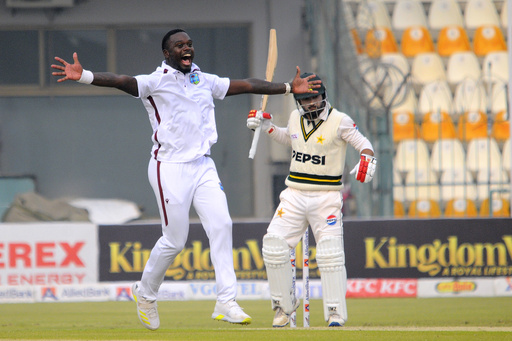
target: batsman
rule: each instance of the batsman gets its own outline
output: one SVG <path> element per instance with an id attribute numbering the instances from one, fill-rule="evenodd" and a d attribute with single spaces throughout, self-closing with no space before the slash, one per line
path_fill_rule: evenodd
<path id="1" fill-rule="evenodd" d="M 285 181 L 287 188 L 280 193 L 280 202 L 263 238 L 262 252 L 269 284 L 272 308 L 275 312 L 273 327 L 283 327 L 289 324 L 291 314 L 298 308 L 300 303 L 292 289 L 292 268 L 290 260 L 290 249 L 296 247 L 305 231 L 310 225 L 316 241 L 316 259 L 321 276 L 324 316 L 329 327 L 342 327 L 347 320 L 346 294 L 347 282 L 344 251 L 342 213 L 343 200 L 341 190 L 343 185 L 342 177 L 348 143 L 360 153 L 360 160 L 350 173 L 355 175 L 356 180 L 367 184 L 374 176 L 377 162 L 372 145 L 360 131 L 350 116 L 332 107 L 328 100 L 323 81 L 317 93 L 294 94 L 297 109 L 291 112 L 287 127 L 278 127 L 272 124 L 272 115 L 254 110 L 250 111 L 247 121 L 248 128 L 253 129 L 259 128 L 276 142 L 291 146 L 291 159 L 289 173 Z M 306 78 L 314 74 L 306 73 L 300 76 Z M 310 80 L 321 80 L 316 75 Z"/>

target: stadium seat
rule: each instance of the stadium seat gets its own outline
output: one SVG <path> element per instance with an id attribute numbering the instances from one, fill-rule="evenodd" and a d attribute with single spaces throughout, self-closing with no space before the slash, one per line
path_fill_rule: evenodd
<path id="1" fill-rule="evenodd" d="M 486 55 L 482 63 L 482 76 L 485 82 L 490 83 L 500 82 L 501 83 L 508 82 L 509 78 L 508 52 L 504 51 L 500 51 L 498 52 L 492 52 Z"/>
<path id="2" fill-rule="evenodd" d="M 481 205 L 480 212 L 480 217 L 510 217 L 510 204 L 508 200 L 501 198 L 496 198 L 492 199 L 492 201 L 488 198 L 489 199 L 485 199 Z M 491 202 L 493 207 L 491 209 Z"/>
<path id="3" fill-rule="evenodd" d="M 387 53 L 382 55 L 381 58 L 381 62 L 385 64 L 389 64 L 394 66 L 397 70 L 397 72 L 400 72 L 402 76 L 407 76 L 410 72 L 410 65 L 407 59 L 403 54 L 399 52 L 394 52 L 396 53 Z"/>
<path id="4" fill-rule="evenodd" d="M 458 198 L 464 198 L 476 201 L 478 197 L 477 188 L 473 181 L 473 177 L 470 172 L 462 168 L 449 168 L 444 170 L 440 178 L 441 192 L 442 201 L 447 201 Z"/>
<path id="5" fill-rule="evenodd" d="M 410 58 L 414 57 L 419 54 L 431 52 L 435 52 L 435 46 L 429 31 L 426 26 L 410 26 L 403 31 L 400 44 L 402 54 L 407 57 Z M 410 0 L 413 1 L 419 1 L 417 0 Z"/>
<path id="6" fill-rule="evenodd" d="M 461 141 L 465 142 L 469 141 L 473 139 L 482 138 L 488 138 L 488 116 L 484 113 L 480 111 L 470 111 L 465 113 L 459 117 L 457 132 L 457 136 Z"/>
<path id="7" fill-rule="evenodd" d="M 434 200 L 417 200 L 410 204 L 408 213 L 408 217 L 413 218 L 436 218 L 441 217 L 441 213 L 440 206 L 438 202 Z"/>
<path id="8" fill-rule="evenodd" d="M 427 27 L 427 17 L 422 2 L 418 0 L 396 0 L 395 3 L 391 19 L 392 27 L 396 30 L 404 30 L 411 26 L 419 25 Z"/>
<path id="9" fill-rule="evenodd" d="M 459 52 L 472 51 L 469 39 L 466 32 L 462 26 L 457 26 L 453 25 L 443 27 L 439 33 L 437 43 L 438 52 L 441 57 L 448 57 L 455 53 Z"/>
<path id="10" fill-rule="evenodd" d="M 477 56 L 482 57 L 492 52 L 507 51 L 507 46 L 503 34 L 498 26 L 489 25 L 485 25 L 477 28 L 474 35 L 473 42 L 473 50 Z"/>
<path id="11" fill-rule="evenodd" d="M 356 28 L 353 28 L 349 30 L 353 41 L 355 50 L 357 55 L 364 53 L 364 50 L 361 39 L 359 36 L 359 34 Z"/>
<path id="12" fill-rule="evenodd" d="M 405 202 L 405 187 L 403 183 L 402 178 L 397 170 L 393 170 L 393 197 L 395 201 Z"/>
<path id="13" fill-rule="evenodd" d="M 502 159 L 503 169 L 510 174 L 511 170 L 511 146 L 510 137 L 509 139 L 505 141 L 504 146 L 503 144 Z"/>
<path id="14" fill-rule="evenodd" d="M 479 79 L 481 76 L 481 72 L 480 63 L 476 55 L 471 51 L 467 51 L 463 52 L 457 52 L 453 54 L 448 58 L 447 67 L 447 80 L 451 85 L 455 87 L 460 82 L 467 78 Z"/>
<path id="15" fill-rule="evenodd" d="M 420 115 L 424 115 L 428 113 L 441 111 L 453 115 L 454 111 L 453 100 L 451 90 L 448 84 L 445 80 L 439 81 L 433 81 L 425 84 L 421 90 L 418 103 L 418 111 Z"/>
<path id="16" fill-rule="evenodd" d="M 399 201 L 395 200 L 394 201 L 394 217 L 397 218 L 404 218 L 405 216 L 405 211 L 403 203 Z"/>
<path id="17" fill-rule="evenodd" d="M 476 204 L 474 201 L 466 198 L 458 198 L 456 199 L 452 199 L 447 202 L 444 214 L 445 217 L 459 218 L 466 217 L 478 217 L 478 212 Z"/>
<path id="18" fill-rule="evenodd" d="M 418 93 L 425 84 L 437 81 L 446 81 L 446 73 L 445 68 L 440 56 L 434 52 L 430 53 L 425 53 L 419 54 L 415 56 L 412 62 L 411 71 L 412 81 L 415 88 Z"/>
<path id="19" fill-rule="evenodd" d="M 386 27 L 378 27 L 373 29 L 369 29 L 366 34 L 365 43 L 365 51 L 370 58 L 380 58 L 383 54 L 390 53 L 394 53 L 398 52 L 398 46 L 392 32 L 390 28 Z"/>
<path id="20" fill-rule="evenodd" d="M 466 112 L 471 111 L 478 111 L 487 112 L 487 97 L 485 88 L 483 83 L 481 80 L 469 78 L 466 78 L 459 83 L 455 88 L 454 103 L 455 116 L 462 115 Z"/>
<path id="21" fill-rule="evenodd" d="M 491 132 L 491 137 L 495 139 L 499 143 L 503 143 L 510 138 L 510 117 L 508 111 L 502 111 L 497 114 L 494 117 Z"/>
<path id="22" fill-rule="evenodd" d="M 383 1 L 377 0 L 367 0 L 359 3 L 356 13 L 356 24 L 359 29 L 372 29 L 376 27 L 386 27 L 391 28 L 391 22 L 389 14 L 386 5 Z"/>
<path id="23" fill-rule="evenodd" d="M 501 26 L 505 29 L 509 28 L 508 27 L 508 9 L 507 2 L 504 2 L 502 8 L 500 16 L 500 20 Z"/>
<path id="24" fill-rule="evenodd" d="M 396 153 L 394 159 L 394 169 L 402 173 L 406 173 L 412 170 L 421 169 L 430 169 L 429 160 L 429 154 L 428 147 L 425 141 L 421 139 L 414 139 L 412 140 L 403 140 L 398 143 L 396 149 Z"/>
<path id="25" fill-rule="evenodd" d="M 507 110 L 508 94 L 508 84 L 505 82 L 495 82 L 492 86 L 491 97 L 491 112 L 494 117 L 499 113 Z"/>
<path id="26" fill-rule="evenodd" d="M 403 140 L 420 138 L 420 133 L 419 124 L 415 120 L 415 116 L 412 112 L 404 111 L 398 112 L 392 112 L 393 124 L 393 140 L 395 143 Z"/>
<path id="27" fill-rule="evenodd" d="M 418 102 L 416 94 L 413 87 L 409 81 L 404 89 L 405 95 L 398 97 L 396 103 L 392 105 L 390 111 L 395 112 L 406 111 L 416 113 L 418 109 Z"/>
<path id="28" fill-rule="evenodd" d="M 492 25 L 499 26 L 499 18 L 497 10 L 495 5 L 492 0 L 468 0 L 465 7 L 464 11 L 464 15 L 465 25 L 467 29 L 476 29 L 483 25 Z"/>
<path id="29" fill-rule="evenodd" d="M 423 120 L 421 124 L 421 135 L 422 139 L 428 143 L 432 144 L 436 141 L 440 139 L 451 139 L 456 138 L 456 134 L 455 127 L 452 120 L 450 115 L 448 113 L 441 111 L 437 111 L 435 112 L 430 112 L 423 116 Z"/>
<path id="30" fill-rule="evenodd" d="M 498 144 L 493 138 L 477 138 L 469 141 L 467 147 L 466 160 L 468 169 L 472 172 L 476 173 L 483 169 L 500 169 L 502 160 Z"/>
<path id="31" fill-rule="evenodd" d="M 507 173 L 501 168 L 481 169 L 478 173 L 476 178 L 476 182 L 478 193 L 478 199 L 481 203 L 486 199 L 491 197 L 491 193 L 493 198 L 502 198 L 509 199 L 510 195 L 510 185 Z"/>
<path id="32" fill-rule="evenodd" d="M 408 172 L 405 181 L 405 201 L 410 202 L 417 200 L 426 199 L 430 199 L 438 201 L 440 200 L 440 188 L 437 182 L 437 178 L 434 172 L 429 169 L 419 169 Z"/>
<path id="33" fill-rule="evenodd" d="M 465 168 L 466 160 L 466 153 L 462 144 L 459 139 L 443 139 L 434 142 L 431 153 L 430 160 L 431 169 L 435 172 L 440 173 L 448 169 Z"/>
<path id="34" fill-rule="evenodd" d="M 428 16 L 428 22 L 430 29 L 440 30 L 449 25 L 454 25 L 462 27 L 464 24 L 464 20 L 462 14 L 461 8 L 456 0 L 433 0 L 430 5 Z"/>

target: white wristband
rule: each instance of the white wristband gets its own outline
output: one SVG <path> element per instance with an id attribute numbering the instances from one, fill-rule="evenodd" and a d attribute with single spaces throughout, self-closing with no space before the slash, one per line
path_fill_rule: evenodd
<path id="1" fill-rule="evenodd" d="M 83 69 L 81 77 L 78 81 L 80 83 L 86 84 L 90 84 L 93 82 L 94 78 L 94 76 L 92 72 L 88 70 Z"/>
<path id="2" fill-rule="evenodd" d="M 286 94 L 290 94 L 291 92 L 291 85 L 288 83 L 284 83 L 286 88 L 285 93 Z"/>

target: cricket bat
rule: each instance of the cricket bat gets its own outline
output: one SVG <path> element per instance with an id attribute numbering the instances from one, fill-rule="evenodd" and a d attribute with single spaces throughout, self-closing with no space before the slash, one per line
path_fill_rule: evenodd
<path id="1" fill-rule="evenodd" d="M 274 71 L 276 67 L 278 55 L 276 35 L 276 30 L 271 28 L 269 38 L 269 44 L 265 80 L 271 82 L 274 75 Z M 253 159 L 255 155 L 260 134 L 261 128 L 260 126 L 255 130 L 254 134 L 251 147 L 249 153 L 249 158 Z M 266 107 L 268 99 L 268 95 L 262 95 L 260 107 L 260 111 L 263 112 Z"/>

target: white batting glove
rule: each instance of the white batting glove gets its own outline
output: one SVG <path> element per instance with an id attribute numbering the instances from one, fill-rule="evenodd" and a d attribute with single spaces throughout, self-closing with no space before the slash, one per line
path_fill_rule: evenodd
<path id="1" fill-rule="evenodd" d="M 362 183 L 366 183 L 370 182 L 373 178 L 376 168 L 377 161 L 375 157 L 365 154 L 361 154 L 360 160 L 356 166 L 351 170 L 350 174 L 355 174 L 356 180 Z"/>
<path id="2" fill-rule="evenodd" d="M 265 131 L 263 132 L 267 132 L 270 130 L 271 124 L 272 115 L 271 114 L 255 110 L 251 110 L 249 113 L 247 120 L 247 126 L 249 129 L 254 130 L 259 127 L 261 126 L 261 130 Z"/>

